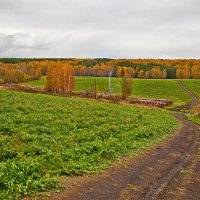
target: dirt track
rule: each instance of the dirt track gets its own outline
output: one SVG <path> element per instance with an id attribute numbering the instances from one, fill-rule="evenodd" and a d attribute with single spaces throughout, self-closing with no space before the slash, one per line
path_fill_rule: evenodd
<path id="1" fill-rule="evenodd" d="M 196 105 L 197 105 L 199 100 L 198 99 L 196 95 L 188 89 L 186 88 L 184 84 L 183 84 L 179 81 L 177 81 L 177 82 L 182 89 L 187 93 L 188 93 L 188 94 L 191 98 L 192 101 L 191 102 L 188 106 L 189 111 L 190 110 Z"/>
<path id="2" fill-rule="evenodd" d="M 71 180 L 62 182 L 66 189 L 57 194 L 55 193 L 50 196 L 52 197 L 44 198 L 40 199 L 78 200 L 140 200 L 144 199 L 148 200 L 153 199 L 174 200 L 172 199 L 191 200 L 200 200 L 200 127 L 187 120 L 183 114 L 176 113 L 175 115 L 182 125 L 181 129 L 175 135 L 152 150 L 139 155 L 137 158 L 125 160 L 123 164 L 112 166 L 105 172 L 95 176 L 72 178 Z M 198 101 L 197 97 L 181 84 L 180 83 L 181 88 L 187 92 L 191 97 L 192 101 L 189 107 L 191 109 Z"/>

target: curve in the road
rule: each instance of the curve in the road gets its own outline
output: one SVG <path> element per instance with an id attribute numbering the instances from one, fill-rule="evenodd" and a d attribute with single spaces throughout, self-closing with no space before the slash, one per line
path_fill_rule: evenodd
<path id="1" fill-rule="evenodd" d="M 156 198 L 164 189 L 175 176 L 183 167 L 191 156 L 192 153 L 195 149 L 197 144 L 195 141 L 186 152 L 186 153 L 181 162 L 176 165 L 168 174 L 167 176 L 154 186 L 150 189 L 146 196 L 146 200 L 149 200 L 156 199 Z M 197 96 L 184 85 L 184 84 L 177 80 L 176 82 L 180 87 L 183 90 L 189 95 L 191 99 L 191 103 L 188 105 L 188 109 L 191 110 L 197 105 L 199 101 Z M 196 140 L 199 136 L 198 131 L 195 136 Z M 193 124 L 193 126 L 197 126 L 195 125 Z"/>
<path id="2" fill-rule="evenodd" d="M 76 199 L 85 200 L 111 200 L 148 199 L 148 200 L 155 199 L 159 199 L 158 196 L 162 194 L 168 185 L 180 171 L 187 162 L 192 159 L 192 155 L 199 144 L 199 137 L 200 129 L 193 123 L 187 120 L 183 114 L 179 113 L 175 114 L 175 115 L 182 125 L 181 131 L 172 138 L 151 151 L 141 155 L 134 159 L 130 159 L 130 161 L 120 166 L 113 167 L 105 173 L 92 177 L 83 177 L 69 188 L 67 188 L 59 194 L 54 194 L 50 197 L 41 199 L 78 200 Z M 192 104 L 191 109 L 196 104 L 192 98 Z M 69 183 L 67 183 L 65 187 L 69 187 Z M 167 196 L 163 199 L 169 198 Z"/>
<path id="3" fill-rule="evenodd" d="M 181 82 L 178 80 L 177 81 L 178 85 L 182 88 L 181 89 L 185 91 L 190 97 L 191 98 L 191 102 L 188 107 L 189 109 L 190 110 L 196 106 L 198 104 L 199 100 L 197 96 L 191 91 Z"/>

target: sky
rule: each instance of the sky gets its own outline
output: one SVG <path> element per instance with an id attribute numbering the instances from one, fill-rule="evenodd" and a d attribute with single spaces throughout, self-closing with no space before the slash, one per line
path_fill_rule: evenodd
<path id="1" fill-rule="evenodd" d="M 61 57 L 92 58 L 96 57 L 117 58 L 193 58 L 200 59 L 200 0 L 0 0 L 0 57 Z"/>

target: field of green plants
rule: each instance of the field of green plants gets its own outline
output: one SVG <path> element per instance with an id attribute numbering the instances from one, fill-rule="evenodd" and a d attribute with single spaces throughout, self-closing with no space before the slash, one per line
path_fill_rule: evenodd
<path id="1" fill-rule="evenodd" d="M 192 120 L 192 121 L 197 123 L 200 124 L 200 118 L 199 114 L 200 110 L 200 80 L 198 79 L 194 79 L 196 80 L 181 80 L 182 83 L 191 91 L 199 98 L 199 103 L 193 110 L 194 114 L 193 115 L 189 114 L 187 115 L 188 119 Z"/>
<path id="2" fill-rule="evenodd" d="M 58 188 L 58 183 L 59 177 L 66 175 L 77 175 L 91 173 L 96 173 L 105 168 L 112 162 L 117 162 L 123 155 L 135 155 L 157 143 L 168 136 L 178 125 L 177 120 L 167 111 L 159 109 L 147 109 L 115 104 L 93 101 L 44 95 L 40 94 L 30 94 L 21 92 L 5 91 L 1 90 L 0 93 L 0 184 L 0 199 L 12 199 L 33 195 L 36 193 Z"/>
<path id="3" fill-rule="evenodd" d="M 179 86 L 175 80 L 171 80 L 167 79 L 163 80 L 147 79 L 134 79 L 133 82 L 133 96 L 137 97 L 154 98 L 173 100 L 176 103 L 173 105 L 181 105 L 190 102 L 190 98 Z M 94 82 L 96 78 L 97 85 L 99 92 L 108 92 L 108 78 L 106 77 L 76 77 L 76 81 L 75 90 L 78 91 L 90 91 L 94 90 Z M 111 84 L 112 92 L 115 93 L 119 94 L 121 90 L 121 79 L 119 78 L 112 78 L 111 80 Z M 46 77 L 42 77 L 42 79 L 25 83 L 26 85 L 34 87 L 44 88 Z M 188 81 L 190 80 L 186 80 L 186 82 Z"/>
<path id="4" fill-rule="evenodd" d="M 196 94 L 199 98 L 200 100 L 200 79 L 191 79 L 193 80 L 189 79 L 191 80 L 180 80 L 187 88 Z"/>

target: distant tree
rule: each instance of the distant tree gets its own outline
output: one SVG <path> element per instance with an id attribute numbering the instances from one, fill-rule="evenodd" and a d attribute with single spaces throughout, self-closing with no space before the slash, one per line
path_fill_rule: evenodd
<path id="1" fill-rule="evenodd" d="M 150 70 L 151 78 L 160 79 L 164 78 L 163 77 L 163 71 L 159 68 L 161 67 L 158 66 L 154 67 Z"/>
<path id="2" fill-rule="evenodd" d="M 125 75 L 122 79 L 121 88 L 122 99 L 125 99 L 132 94 L 132 90 L 133 80 L 132 78 L 126 78 Z"/>
<path id="3" fill-rule="evenodd" d="M 184 68 L 185 72 L 185 77 L 186 79 L 190 79 L 191 74 L 190 67 L 189 66 L 185 66 Z"/>
<path id="4" fill-rule="evenodd" d="M 122 67 L 118 67 L 117 70 L 117 77 L 122 77 L 122 75 L 123 71 L 122 73 L 123 68 Z"/>
<path id="5" fill-rule="evenodd" d="M 145 71 L 144 70 L 140 70 L 138 73 L 138 78 L 145 78 Z"/>
<path id="6" fill-rule="evenodd" d="M 200 66 L 193 66 L 192 69 L 192 78 L 196 79 L 200 79 Z"/>
<path id="7" fill-rule="evenodd" d="M 191 75 L 190 68 L 189 66 L 178 66 L 176 71 L 176 75 L 178 79 L 189 79 Z"/>
<path id="8" fill-rule="evenodd" d="M 176 68 L 174 67 L 168 67 L 167 69 L 166 67 L 167 77 L 169 79 L 176 79 Z"/>
<path id="9" fill-rule="evenodd" d="M 165 68 L 163 71 L 163 79 L 166 79 L 167 77 L 167 72 Z"/>
<path id="10" fill-rule="evenodd" d="M 150 71 L 146 71 L 145 74 L 145 78 L 148 78 L 146 79 L 150 78 Z"/>
<path id="11" fill-rule="evenodd" d="M 45 88 L 45 90 L 55 93 L 67 93 L 72 92 L 72 91 L 74 87 L 75 81 L 73 76 L 74 72 L 73 67 L 68 64 L 60 62 L 54 63 L 50 63 L 52 64 L 48 67 L 47 76 L 47 80 Z"/>

